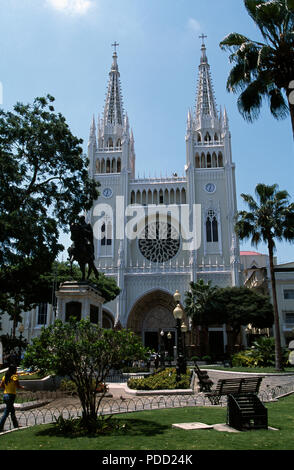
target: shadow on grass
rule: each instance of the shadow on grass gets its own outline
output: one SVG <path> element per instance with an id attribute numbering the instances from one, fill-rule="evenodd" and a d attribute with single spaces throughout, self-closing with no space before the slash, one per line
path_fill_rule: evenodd
<path id="1" fill-rule="evenodd" d="M 153 436 L 163 434 L 170 426 L 160 424 L 156 422 L 148 420 L 115 418 L 110 421 L 111 425 L 106 429 L 101 429 L 96 432 L 91 433 L 80 429 L 70 429 L 66 432 L 62 431 L 56 423 L 52 424 L 48 427 L 37 432 L 36 435 L 41 436 L 45 436 L 70 438 L 83 437 L 112 436 Z"/>

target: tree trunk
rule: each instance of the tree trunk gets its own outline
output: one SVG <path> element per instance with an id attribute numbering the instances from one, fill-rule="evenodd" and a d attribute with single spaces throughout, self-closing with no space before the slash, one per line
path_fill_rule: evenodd
<path id="1" fill-rule="evenodd" d="M 269 241 L 268 245 L 270 265 L 270 271 L 271 281 L 272 293 L 274 313 L 274 317 L 275 339 L 275 367 L 277 371 L 283 370 L 282 361 L 282 356 L 281 339 L 280 332 L 279 313 L 277 300 L 276 287 L 273 258 L 273 242 Z"/>
<path id="2" fill-rule="evenodd" d="M 290 108 L 290 112 L 292 125 L 293 138 L 294 140 L 294 100 L 292 105 L 291 103 L 289 104 Z"/>
<path id="3" fill-rule="evenodd" d="M 291 119 L 292 126 L 293 140 L 294 138 L 294 91 L 293 89 L 289 87 L 289 88 L 287 91 L 287 95 L 289 107 Z"/>

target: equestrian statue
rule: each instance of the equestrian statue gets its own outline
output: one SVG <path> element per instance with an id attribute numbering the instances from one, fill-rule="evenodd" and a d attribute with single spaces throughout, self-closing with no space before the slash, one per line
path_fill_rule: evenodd
<path id="1" fill-rule="evenodd" d="M 94 263 L 95 256 L 94 247 L 94 241 L 93 230 L 90 224 L 86 222 L 85 217 L 80 215 L 77 222 L 72 223 L 70 226 L 72 245 L 68 249 L 69 259 L 71 266 L 71 273 L 72 271 L 72 265 L 75 260 L 78 263 L 82 273 L 82 282 L 86 281 L 86 265 L 88 265 L 87 281 L 93 271 L 97 280 L 99 276 L 98 271 Z"/>

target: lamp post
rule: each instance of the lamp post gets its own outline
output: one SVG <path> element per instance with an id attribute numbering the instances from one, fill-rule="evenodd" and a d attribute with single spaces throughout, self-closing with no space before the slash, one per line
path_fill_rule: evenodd
<path id="1" fill-rule="evenodd" d="M 163 367 L 164 369 L 165 364 L 164 351 L 163 342 L 164 332 L 162 329 L 160 332 L 160 361 L 161 367 Z"/>
<path id="2" fill-rule="evenodd" d="M 22 324 L 21 323 L 18 329 L 20 334 L 19 339 L 20 343 L 19 341 L 19 362 L 18 360 L 19 364 L 21 360 L 22 344 L 22 335 L 24 331 L 24 325 Z"/>
<path id="3" fill-rule="evenodd" d="M 181 329 L 183 316 L 184 314 L 183 310 L 180 305 L 181 294 L 177 290 L 173 296 L 176 303 L 177 304 L 173 312 L 174 317 L 176 321 L 177 335 L 177 350 L 176 373 L 176 382 L 180 381 L 182 373 L 183 375 L 186 371 L 185 363 L 183 355 L 182 331 Z"/>
<path id="4" fill-rule="evenodd" d="M 183 339 L 183 370 L 186 372 L 187 365 L 186 360 L 186 333 L 188 329 L 188 328 L 184 321 L 183 322 L 181 326 L 181 330 Z"/>
<path id="5" fill-rule="evenodd" d="M 172 358 L 171 353 L 172 355 L 171 348 L 171 341 L 172 335 L 170 331 L 167 333 L 168 343 L 168 352 L 169 362 L 169 366 L 171 366 Z"/>

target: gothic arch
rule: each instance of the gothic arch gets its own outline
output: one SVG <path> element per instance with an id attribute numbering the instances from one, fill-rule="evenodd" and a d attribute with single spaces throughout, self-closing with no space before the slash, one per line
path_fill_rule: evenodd
<path id="1" fill-rule="evenodd" d="M 217 156 L 215 152 L 214 152 L 212 156 L 212 167 L 215 168 L 218 166 L 217 161 Z"/>
<path id="2" fill-rule="evenodd" d="M 201 167 L 200 162 L 200 157 L 198 153 L 196 153 L 195 158 L 195 166 L 196 168 L 200 168 Z"/>
<path id="3" fill-rule="evenodd" d="M 206 161 L 205 155 L 203 152 L 201 155 L 201 168 L 205 168 L 206 166 L 206 164 L 205 159 Z"/>
<path id="4" fill-rule="evenodd" d="M 221 152 L 219 152 L 218 157 L 218 165 L 219 167 L 223 167 L 223 156 Z"/>
<path id="5" fill-rule="evenodd" d="M 129 314 L 127 324 L 127 328 L 132 330 L 137 334 L 142 334 L 147 329 L 157 331 L 163 328 L 176 328 L 176 322 L 173 316 L 173 311 L 176 305 L 172 294 L 163 290 L 155 289 L 145 293 L 139 298 L 135 302 Z M 187 320 L 185 317 L 184 320 L 187 325 Z"/>

